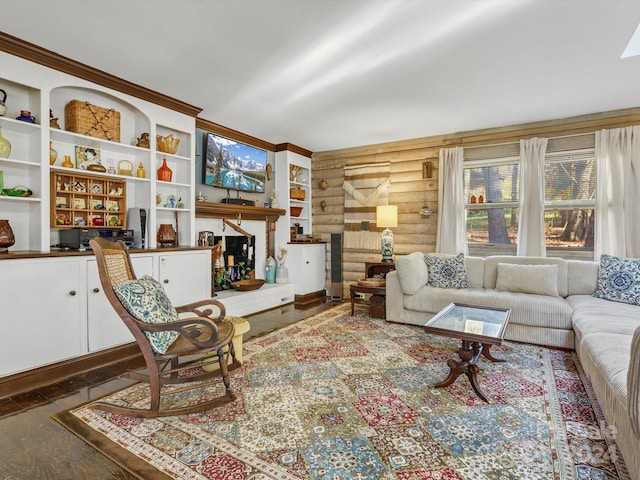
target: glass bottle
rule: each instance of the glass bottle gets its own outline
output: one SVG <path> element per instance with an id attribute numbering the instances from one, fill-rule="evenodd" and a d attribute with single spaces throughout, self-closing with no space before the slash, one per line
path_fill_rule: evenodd
<path id="1" fill-rule="evenodd" d="M 11 144 L 8 139 L 7 139 L 2 136 L 1 127 L 0 128 L 0 158 L 7 158 L 10 156 L 11 150 Z"/>
<path id="2" fill-rule="evenodd" d="M 166 158 L 163 158 L 163 162 L 161 167 L 157 170 L 158 180 L 162 181 L 171 182 L 172 178 L 172 171 L 168 166 L 166 162 Z"/>
<path id="3" fill-rule="evenodd" d="M 54 149 L 52 145 L 52 141 L 50 141 L 50 165 L 54 165 L 56 161 L 58 156 L 58 152 Z"/>
<path id="4" fill-rule="evenodd" d="M 476 196 L 473 194 L 472 194 L 470 199 L 470 203 L 472 204 L 476 204 Z"/>
<path id="5" fill-rule="evenodd" d="M 140 162 L 137 169 L 136 176 L 139 178 L 145 178 L 146 176 L 146 172 L 144 166 L 142 162 Z"/>
<path id="6" fill-rule="evenodd" d="M 65 159 L 62 164 L 62 167 L 71 168 L 76 168 L 71 160 L 71 158 L 69 155 L 65 155 Z"/>

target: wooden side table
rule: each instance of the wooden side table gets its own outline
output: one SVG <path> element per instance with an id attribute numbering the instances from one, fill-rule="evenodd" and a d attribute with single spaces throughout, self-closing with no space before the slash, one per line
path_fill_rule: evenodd
<path id="1" fill-rule="evenodd" d="M 380 287 L 364 286 L 356 283 L 350 285 L 351 315 L 354 315 L 355 299 L 355 293 L 371 294 L 371 297 L 369 301 L 370 310 L 370 314 L 375 317 L 382 318 L 386 318 L 386 306 L 385 302 L 386 294 L 386 287 Z"/>

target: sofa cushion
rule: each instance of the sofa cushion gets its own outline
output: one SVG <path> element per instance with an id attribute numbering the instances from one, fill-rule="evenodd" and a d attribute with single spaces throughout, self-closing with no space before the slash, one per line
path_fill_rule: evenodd
<path id="1" fill-rule="evenodd" d="M 607 300 L 635 305 L 640 305 L 640 259 L 623 258 L 602 254 L 600 258 L 599 272 L 596 292 L 594 294 L 595 297 Z"/>
<path id="2" fill-rule="evenodd" d="M 179 317 L 160 283 L 151 277 L 146 275 L 139 279 L 128 281 L 115 287 L 116 294 L 129 313 L 139 321 L 151 324 L 161 324 L 179 320 Z M 164 332 L 145 332 L 154 351 L 163 355 L 180 334 L 176 331 L 168 331 Z"/>
<path id="3" fill-rule="evenodd" d="M 431 254 L 425 254 L 425 260 L 428 270 L 428 278 L 427 285 L 440 288 L 469 288 L 469 286 L 465 263 L 464 254 L 461 253 L 457 255 Z"/>
<path id="4" fill-rule="evenodd" d="M 520 257 L 514 256 L 501 255 L 499 256 L 490 256 L 485 259 L 484 289 L 494 289 L 496 285 L 497 275 L 497 264 L 504 263 L 524 265 L 558 265 L 558 292 L 561 297 L 566 297 L 568 292 L 567 285 L 567 261 L 561 258 L 551 257 L 530 257 L 524 256 Z"/>
<path id="5" fill-rule="evenodd" d="M 484 258 L 482 257 L 467 256 L 465 259 L 465 264 L 468 280 L 470 287 L 475 288 L 483 288 L 484 280 Z"/>
<path id="6" fill-rule="evenodd" d="M 475 288 L 463 289 L 448 289 L 424 286 L 414 295 L 405 295 L 403 301 L 405 310 L 424 312 L 428 314 L 437 313 L 451 302 L 481 306 L 507 308 L 512 310 L 509 322 L 531 326 L 569 330 L 572 325 L 571 319 L 573 311 L 571 307 L 564 298 L 558 297 L 500 291 Z"/>
<path id="7" fill-rule="evenodd" d="M 420 252 L 414 252 L 410 254 L 396 257 L 395 266 L 402 292 L 406 295 L 412 295 L 417 292 L 420 288 L 427 284 L 428 276 L 428 270 L 424 258 L 424 254 Z"/>
<path id="8" fill-rule="evenodd" d="M 599 262 L 579 260 L 567 260 L 567 269 L 568 295 L 590 295 L 594 293 L 597 287 L 597 283 L 599 266 Z"/>
<path id="9" fill-rule="evenodd" d="M 497 268 L 496 290 L 503 291 L 508 291 L 518 293 L 525 293 L 554 296 L 558 296 L 558 284 L 557 286 L 558 269 L 558 265 L 523 265 L 504 263 L 498 263 Z"/>
<path id="10" fill-rule="evenodd" d="M 629 365 L 634 367 L 628 369 L 627 376 L 628 402 L 628 406 L 632 429 L 636 436 L 640 437 L 640 376 L 636 368 L 640 363 L 640 327 L 638 327 L 633 334 L 632 341 L 630 347 L 630 356 Z"/>
<path id="11" fill-rule="evenodd" d="M 565 300 L 570 304 L 574 311 L 572 320 L 574 329 L 578 343 L 586 335 L 605 332 L 609 333 L 624 334 L 631 335 L 636 328 L 640 326 L 640 307 L 632 305 L 619 303 L 614 305 L 611 302 L 588 295 L 571 295 Z"/>
<path id="12" fill-rule="evenodd" d="M 580 348 L 581 356 L 588 355 L 592 364 L 597 368 L 598 375 L 588 375 L 596 390 L 602 390 L 595 383 L 603 381 L 607 383 L 605 390 L 611 389 L 623 405 L 627 405 L 628 392 L 627 387 L 627 376 L 631 351 L 632 335 L 602 332 L 587 335 L 582 339 Z"/>

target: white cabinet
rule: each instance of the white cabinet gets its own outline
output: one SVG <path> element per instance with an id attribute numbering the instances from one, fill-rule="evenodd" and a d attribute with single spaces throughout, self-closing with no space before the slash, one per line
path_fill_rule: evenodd
<path id="1" fill-rule="evenodd" d="M 159 254 L 158 280 L 163 286 L 173 305 L 177 306 L 209 298 L 211 294 L 211 250 L 188 252 L 173 252 L 169 254 Z"/>
<path id="2" fill-rule="evenodd" d="M 110 304 L 102 289 L 98 273 L 97 262 L 93 257 L 86 261 L 87 271 L 87 333 L 88 351 L 91 352 L 135 341 L 132 334 Z M 143 255 L 132 255 L 132 262 L 135 274 L 139 278 L 145 275 L 153 276 L 154 268 L 154 256 L 145 254 Z"/>
<path id="3" fill-rule="evenodd" d="M 171 223 L 179 233 L 179 246 L 195 246 L 195 213 L 194 209 L 195 189 L 195 117 L 53 70 L 0 51 L 0 63 L 4 67 L 0 77 L 0 89 L 7 92 L 7 113 L 0 118 L 1 134 L 13 144 L 9 158 L 0 158 L 0 170 L 3 174 L 5 188 L 26 186 L 34 193 L 29 197 L 12 197 L 0 194 L 0 209 L 2 216 L 10 221 L 16 242 L 9 252 L 20 251 L 50 252 L 50 245 L 58 243 L 58 229 L 50 226 L 50 209 L 56 195 L 50 195 L 49 171 L 76 171 L 88 176 L 110 177 L 126 182 L 127 204 L 124 208 L 136 207 L 148 210 L 147 247 L 156 248 L 156 233 L 160 223 Z M 65 130 L 65 107 L 72 99 L 108 109 L 113 109 L 120 114 L 120 141 L 111 141 Z M 102 166 L 108 168 L 107 172 L 88 171 L 77 166 L 73 169 L 61 167 L 66 155 L 76 163 L 76 147 L 84 147 L 99 155 Z M 181 140 L 177 152 L 173 154 L 160 152 L 156 143 L 156 135 L 172 135 Z M 164 158 L 173 174 L 171 181 L 158 181 L 157 172 Z M 15 120 L 22 110 L 29 110 L 35 118 L 36 124 Z M 149 134 L 150 142 L 148 149 L 136 145 L 143 133 Z M 49 152 L 50 144 L 57 152 L 57 160 L 50 166 Z M 60 128 L 50 127 L 49 118 L 50 110 L 57 119 Z M 137 177 L 138 166 L 143 166 L 145 176 Z"/>
<path id="4" fill-rule="evenodd" d="M 3 345 L 0 349 L 0 376 L 11 374 L 77 356 L 84 353 L 84 335 L 85 331 L 82 293 L 86 290 L 82 283 L 82 260 L 77 258 L 57 259 L 39 259 L 9 260 L 0 261 L 0 290 L 2 298 L 2 315 L 0 321 L 1 336 Z"/>
<path id="5" fill-rule="evenodd" d="M 324 243 L 319 243 L 315 244 L 287 244 L 288 253 L 286 259 L 289 275 L 289 281 L 294 284 L 295 292 L 296 295 L 304 295 L 320 291 L 325 288 L 325 250 L 326 248 Z"/>
<path id="6" fill-rule="evenodd" d="M 0 353 L 0 376 L 9 375 L 133 341 L 133 337 L 105 297 L 99 279 L 95 257 L 91 255 L 65 257 L 45 257 L 34 259 L 0 260 L 0 285 L 2 313 L 0 320 L 0 336 L 4 341 Z M 171 301 L 176 306 L 210 297 L 210 279 L 211 251 L 207 250 L 156 251 L 132 254 L 132 262 L 136 276 L 151 275 L 163 284 Z"/>
<path id="7" fill-rule="evenodd" d="M 291 228 L 300 227 L 304 235 L 312 235 L 312 215 L 311 158 L 286 150 L 275 153 L 276 189 L 278 193 L 278 207 L 286 210 L 286 214 L 278 219 L 276 231 L 276 251 L 291 240 Z"/>

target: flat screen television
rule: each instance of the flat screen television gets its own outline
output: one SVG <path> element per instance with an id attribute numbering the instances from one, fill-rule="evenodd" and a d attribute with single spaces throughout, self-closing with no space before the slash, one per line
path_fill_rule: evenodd
<path id="1" fill-rule="evenodd" d="M 267 151 L 230 139 L 209 132 L 206 137 L 205 154 L 203 164 L 203 184 L 212 186 L 251 192 L 264 193 L 265 189 L 267 158 Z"/>

